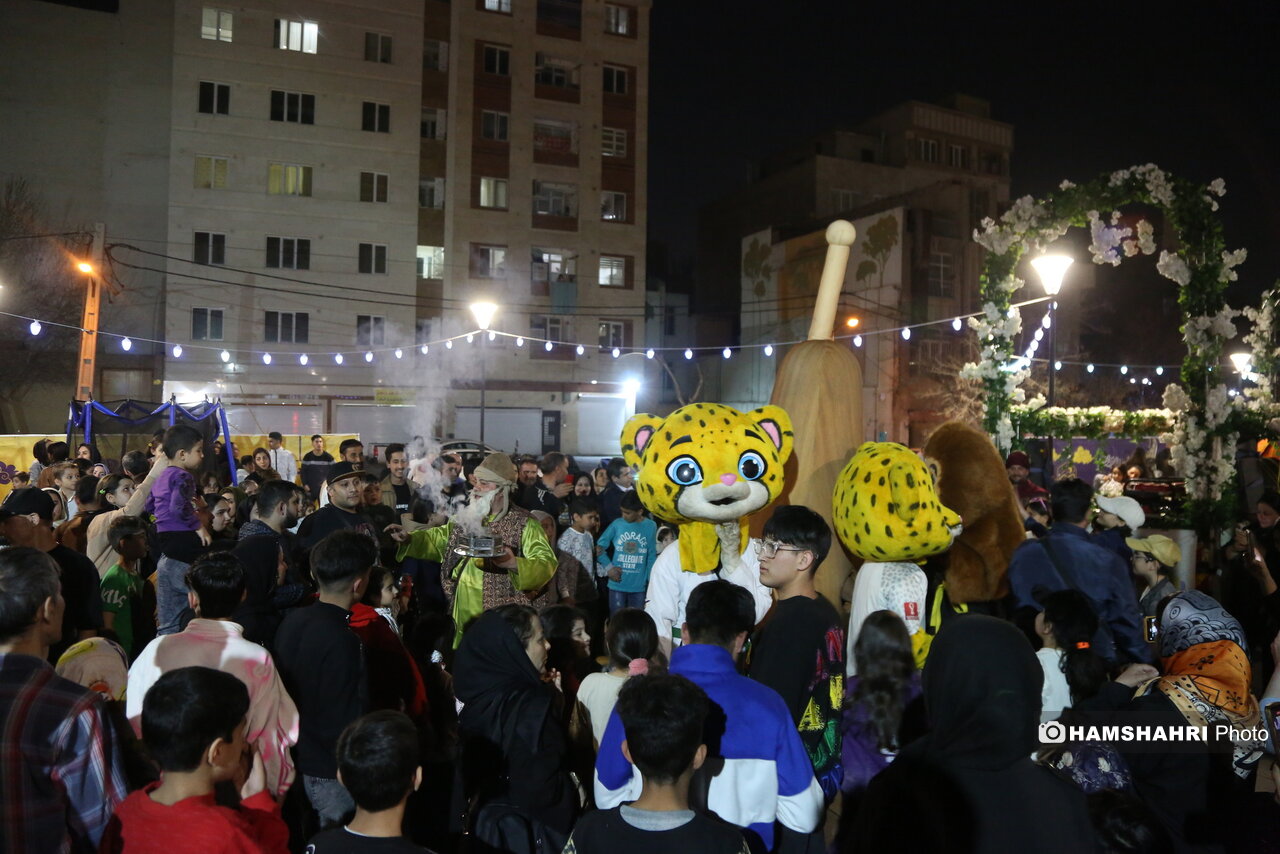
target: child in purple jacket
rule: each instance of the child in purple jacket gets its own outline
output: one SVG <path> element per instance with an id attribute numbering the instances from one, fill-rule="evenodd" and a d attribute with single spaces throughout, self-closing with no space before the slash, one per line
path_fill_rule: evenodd
<path id="1" fill-rule="evenodd" d="M 195 507 L 196 485 L 194 474 L 202 465 L 204 450 L 204 437 L 188 425 L 173 425 L 165 431 L 162 447 L 171 464 L 157 477 L 145 506 L 145 511 L 155 516 L 157 540 L 161 554 L 157 570 L 157 590 L 158 634 L 171 634 L 179 631 L 179 615 L 187 604 L 186 572 L 193 561 L 211 542 L 211 536 L 200 520 Z"/>

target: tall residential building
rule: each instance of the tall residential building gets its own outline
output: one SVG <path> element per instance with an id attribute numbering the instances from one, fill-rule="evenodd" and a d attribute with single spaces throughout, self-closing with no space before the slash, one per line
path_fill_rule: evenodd
<path id="1" fill-rule="evenodd" d="M 753 184 L 704 208 L 700 218 L 696 318 L 719 310 L 700 330 L 700 344 L 766 344 L 805 338 L 826 245 L 821 233 L 833 218 L 853 220 L 859 231 L 842 292 L 840 319 L 857 318 L 858 328 L 838 328 L 837 334 L 864 333 L 858 352 L 864 374 L 865 437 L 916 443 L 943 417 L 937 399 L 946 382 L 930 375 L 939 364 L 962 361 L 957 333 L 943 325 L 917 330 L 908 341 L 874 331 L 949 318 L 976 310 L 982 251 L 970 238 L 981 218 L 996 215 L 1008 201 L 1012 127 L 991 118 L 987 102 L 958 95 L 943 106 L 906 101 L 850 130 L 834 130 L 764 161 Z M 713 387 L 724 400 L 753 406 L 769 399 L 776 361 L 755 350 L 733 360 L 707 359 Z"/>
<path id="2" fill-rule="evenodd" d="M 0 121 L 26 131 L 7 154 L 4 173 L 23 176 L 72 222 L 103 222 L 123 292 L 104 313 L 102 329 L 138 336 L 128 353 L 106 335 L 100 340 L 99 398 L 222 397 L 237 432 L 357 431 L 374 440 L 396 440 L 411 430 L 479 438 L 480 381 L 487 381 L 486 440 L 535 452 L 549 446 L 609 452 L 646 367 L 633 356 L 614 360 L 612 350 L 641 344 L 644 292 L 648 0 L 609 4 L 596 0 L 387 0 L 383 3 L 258 0 L 247 7 L 189 0 L 86 3 L 95 10 L 17 0 L 9 5 L 0 49 L 7 86 L 0 98 Z M 475 327 L 467 306 L 481 298 L 499 304 L 493 329 L 557 341 L 550 352 L 505 339 L 420 349 Z"/>

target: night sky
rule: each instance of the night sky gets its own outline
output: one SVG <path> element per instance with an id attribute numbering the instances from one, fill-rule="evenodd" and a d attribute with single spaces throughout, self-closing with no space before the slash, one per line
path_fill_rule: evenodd
<path id="1" fill-rule="evenodd" d="M 1205 182 L 1223 176 L 1229 190 L 1221 205 L 1227 245 L 1250 250 L 1231 304 L 1250 302 L 1280 275 L 1280 201 L 1280 76 L 1274 61 L 1280 6 L 1263 2 L 1128 4 L 1006 4 L 939 4 L 738 0 L 655 0 L 651 22 L 650 165 L 650 238 L 668 245 L 675 261 L 692 256 L 698 207 L 747 183 L 751 162 L 830 127 L 850 126 L 903 100 L 935 101 L 957 91 L 988 99 L 993 118 L 1013 124 L 1012 196 L 1050 193 L 1065 177 L 1079 183 L 1116 169 L 1150 161 L 1179 176 Z"/>

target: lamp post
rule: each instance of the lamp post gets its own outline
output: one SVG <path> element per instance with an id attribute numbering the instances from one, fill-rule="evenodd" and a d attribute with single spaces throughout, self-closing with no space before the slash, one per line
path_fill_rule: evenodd
<path id="1" fill-rule="evenodd" d="M 1039 277 L 1044 291 L 1050 299 L 1047 314 L 1049 321 L 1048 335 L 1049 343 L 1047 394 L 1046 407 L 1052 407 L 1055 402 L 1056 346 L 1056 325 L 1053 314 L 1057 304 L 1056 298 L 1061 288 L 1063 279 L 1067 270 L 1073 263 L 1073 258 L 1063 254 L 1045 254 L 1031 260 L 1031 265 Z M 1053 476 L 1054 460 L 1054 437 L 1050 434 L 1048 462 L 1050 478 Z"/>
<path id="2" fill-rule="evenodd" d="M 474 319 L 481 332 L 481 356 L 480 360 L 481 368 L 480 411 L 480 435 L 479 439 L 482 447 L 485 443 L 486 387 L 487 383 L 486 344 L 489 326 L 498 307 L 493 303 L 487 302 L 471 303 L 470 308 Z"/>

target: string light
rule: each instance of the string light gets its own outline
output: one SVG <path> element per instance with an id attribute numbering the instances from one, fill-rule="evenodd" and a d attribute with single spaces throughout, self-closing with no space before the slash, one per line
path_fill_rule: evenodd
<path id="1" fill-rule="evenodd" d="M 1042 340 L 1044 336 L 1044 333 L 1042 329 L 1036 329 L 1034 335 L 1034 340 L 1038 342 Z"/>
<path id="2" fill-rule="evenodd" d="M 272 361 L 272 357 L 270 353 L 262 353 L 262 360 L 265 365 L 270 365 Z"/>
<path id="3" fill-rule="evenodd" d="M 686 349 L 684 352 L 684 356 L 686 360 L 691 360 L 693 357 L 693 351 L 690 349 Z"/>
<path id="4" fill-rule="evenodd" d="M 951 325 L 954 331 L 959 332 L 962 330 L 962 323 L 961 318 L 957 317 L 952 320 Z"/>
<path id="5" fill-rule="evenodd" d="M 28 327 L 31 335 L 36 336 L 40 335 L 42 328 L 41 323 L 37 320 L 32 320 Z"/>
<path id="6" fill-rule="evenodd" d="M 1063 364 L 1061 361 L 1055 361 L 1054 366 L 1055 371 L 1061 371 Z"/>
<path id="7" fill-rule="evenodd" d="M 130 338 L 126 337 L 121 340 L 120 345 L 122 350 L 126 351 L 130 351 L 132 347 L 132 342 Z"/>
<path id="8" fill-rule="evenodd" d="M 548 352 L 552 351 L 553 347 L 553 343 L 549 340 L 545 342 L 545 350 Z"/>
<path id="9" fill-rule="evenodd" d="M 1091 374 L 1095 371 L 1095 366 L 1092 364 L 1088 364 L 1086 368 L 1087 372 Z"/>
<path id="10" fill-rule="evenodd" d="M 1127 365 L 1122 365 L 1120 368 L 1120 372 L 1123 376 L 1127 374 L 1129 369 Z"/>
<path id="11" fill-rule="evenodd" d="M 647 349 L 645 354 L 646 358 L 651 360 L 654 358 L 655 352 L 652 348 Z"/>
<path id="12" fill-rule="evenodd" d="M 403 355 L 402 349 L 398 348 L 394 351 L 394 355 L 397 360 L 402 359 Z"/>
<path id="13" fill-rule="evenodd" d="M 518 347 L 523 347 L 524 343 L 524 337 L 517 337 L 514 344 Z"/>
<path id="14" fill-rule="evenodd" d="M 908 327 L 904 327 L 901 331 L 901 336 L 903 340 L 910 340 L 911 336 L 911 329 Z"/>
<path id="15" fill-rule="evenodd" d="M 619 358 L 621 353 L 619 348 L 616 347 L 612 349 L 611 354 L 614 359 Z"/>
<path id="16" fill-rule="evenodd" d="M 1156 366 L 1155 373 L 1159 376 L 1163 375 L 1164 371 L 1163 366 Z"/>
<path id="17" fill-rule="evenodd" d="M 729 347 L 725 347 L 722 352 L 722 357 L 726 360 L 730 359 L 731 355 L 731 350 Z"/>
<path id="18" fill-rule="evenodd" d="M 488 341 L 492 341 L 496 340 L 496 332 L 491 329 L 488 333 Z"/>
<path id="19" fill-rule="evenodd" d="M 367 351 L 364 355 L 364 359 L 367 363 L 371 363 L 374 357 L 372 351 Z"/>
<path id="20" fill-rule="evenodd" d="M 334 355 L 334 362 L 339 365 L 343 364 L 344 359 L 343 354 L 339 353 Z"/>
<path id="21" fill-rule="evenodd" d="M 1051 327 L 1052 320 L 1050 315 L 1046 313 L 1043 318 L 1041 324 L 1043 328 L 1047 329 Z"/>
<path id="22" fill-rule="evenodd" d="M 582 356 L 585 352 L 584 346 L 580 344 L 576 347 L 575 351 L 578 356 Z"/>
<path id="23" fill-rule="evenodd" d="M 230 358 L 230 353 L 226 350 L 222 350 L 220 354 L 221 361 L 225 363 L 229 362 Z"/>
<path id="24" fill-rule="evenodd" d="M 446 349 L 453 349 L 453 341 L 448 339 L 445 343 Z"/>
<path id="25" fill-rule="evenodd" d="M 764 347 L 764 355 L 767 357 L 772 357 L 774 350 L 773 346 L 770 344 Z"/>
<path id="26" fill-rule="evenodd" d="M 172 354 L 174 358 L 180 358 L 183 352 L 183 349 L 180 344 L 175 344 L 172 349 Z"/>
<path id="27" fill-rule="evenodd" d="M 423 344 L 420 348 L 421 354 L 425 356 L 429 354 L 429 345 Z"/>
<path id="28" fill-rule="evenodd" d="M 473 343 L 474 337 L 474 335 L 470 333 L 466 335 L 466 342 L 469 344 Z"/>
<path id="29" fill-rule="evenodd" d="M 1129 381 L 1131 385 L 1132 384 L 1136 384 L 1137 381 L 1135 377 L 1130 377 Z"/>
<path id="30" fill-rule="evenodd" d="M 298 360 L 300 365 L 305 366 L 309 363 L 309 359 L 308 355 L 304 353 L 299 355 L 299 359 Z"/>
<path id="31" fill-rule="evenodd" d="M 861 348 L 863 344 L 863 339 L 861 335 L 856 335 L 853 339 L 853 343 L 856 348 Z"/>

